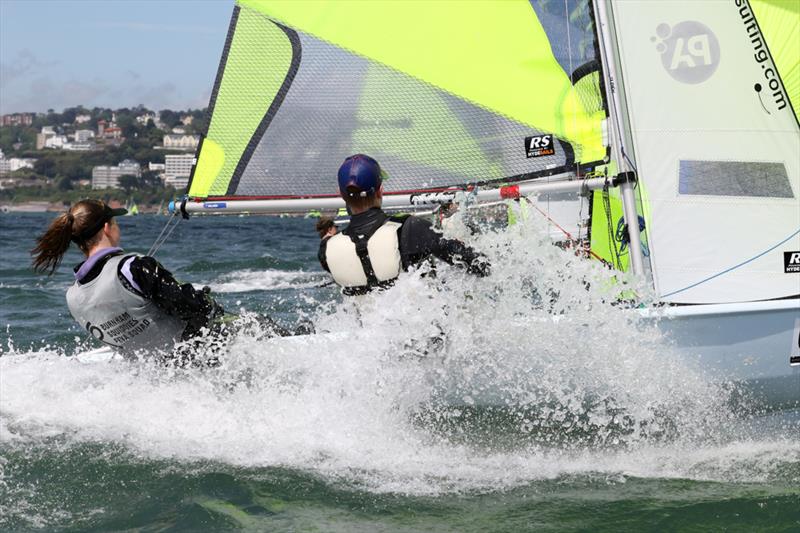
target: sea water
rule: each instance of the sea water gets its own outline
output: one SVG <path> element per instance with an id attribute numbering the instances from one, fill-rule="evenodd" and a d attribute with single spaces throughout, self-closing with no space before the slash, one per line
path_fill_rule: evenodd
<path id="1" fill-rule="evenodd" d="M 545 226 L 535 220 L 469 237 L 493 262 L 492 276 L 479 280 L 447 265 L 408 273 L 393 289 L 356 300 L 342 298 L 317 263 L 313 219 L 260 217 L 196 217 L 181 223 L 156 257 L 182 280 L 209 287 L 228 311 L 268 314 L 288 328 L 312 321 L 317 335 L 273 340 L 252 328 L 236 337 L 217 368 L 171 369 L 150 361 L 89 361 L 79 356 L 95 346 L 70 318 L 63 296 L 80 256 L 73 248 L 52 278 L 31 273 L 28 252 L 52 215 L 14 214 L 0 216 L 0 341 L 0 530 L 286 531 L 800 531 L 800 412 L 769 412 L 742 399 L 735 385 L 719 382 L 675 354 L 657 328 L 615 303 L 616 287 L 625 282 L 646 300 L 648 289 L 550 244 Z M 124 248 L 146 253 L 166 220 L 161 216 L 120 217 Z M 468 233 L 458 220 L 447 231 L 464 236 Z"/>

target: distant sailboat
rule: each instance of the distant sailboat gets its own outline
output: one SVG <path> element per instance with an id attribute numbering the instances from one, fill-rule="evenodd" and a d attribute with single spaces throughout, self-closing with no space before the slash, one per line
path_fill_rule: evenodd
<path id="1" fill-rule="evenodd" d="M 134 202 L 136 201 L 130 200 L 126 206 L 127 211 L 127 216 L 134 216 L 139 214 L 139 212 L 138 205 Z"/>

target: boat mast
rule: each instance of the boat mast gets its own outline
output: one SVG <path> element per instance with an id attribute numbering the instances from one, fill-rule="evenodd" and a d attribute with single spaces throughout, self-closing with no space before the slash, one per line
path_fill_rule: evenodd
<path id="1" fill-rule="evenodd" d="M 634 274 L 641 277 L 644 273 L 644 266 L 634 188 L 637 177 L 625 155 L 624 144 L 624 129 L 627 124 L 627 115 L 623 112 L 620 96 L 620 77 L 617 72 L 616 57 L 614 53 L 617 49 L 610 25 L 609 12 L 607 0 L 593 1 L 601 55 L 602 68 L 609 107 L 609 142 L 619 170 L 620 186 L 624 215 L 628 230 L 631 266 Z"/>

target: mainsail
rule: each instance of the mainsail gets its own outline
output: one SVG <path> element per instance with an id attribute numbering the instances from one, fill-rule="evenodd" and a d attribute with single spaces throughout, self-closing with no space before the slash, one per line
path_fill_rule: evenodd
<path id="1" fill-rule="evenodd" d="M 788 254 L 800 251 L 800 132 L 797 112 L 800 107 L 800 8 L 798 2 L 773 0 L 709 2 L 685 1 L 656 2 L 628 0 L 611 3 L 630 125 L 631 156 L 635 159 L 651 257 L 650 261 L 654 285 L 661 300 L 673 303 L 724 303 L 789 298 L 800 294 L 798 275 L 783 267 Z"/>
<path id="2" fill-rule="evenodd" d="M 209 108 L 211 115 L 208 133 L 202 140 L 188 190 L 188 198 L 213 207 L 217 201 L 336 198 L 335 172 L 342 160 L 352 153 L 365 152 L 378 159 L 390 175 L 384 186 L 387 194 L 433 191 L 470 185 L 499 184 L 556 175 L 575 175 L 609 160 L 604 125 L 607 113 L 603 95 L 592 12 L 588 0 L 548 1 L 402 2 L 239 0 L 235 7 Z"/>

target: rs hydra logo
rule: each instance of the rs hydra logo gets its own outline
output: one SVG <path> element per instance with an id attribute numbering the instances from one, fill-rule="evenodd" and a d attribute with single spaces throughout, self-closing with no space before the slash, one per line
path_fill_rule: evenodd
<path id="1" fill-rule="evenodd" d="M 709 28 L 700 22 L 692 21 L 683 21 L 671 27 L 665 23 L 659 24 L 656 30 L 656 36 L 651 37 L 651 41 L 656 43 L 656 49 L 660 54 L 663 67 L 677 81 L 688 84 L 696 84 L 701 83 L 709 79 L 717 69 L 720 59 L 720 49 L 718 39 Z"/>

